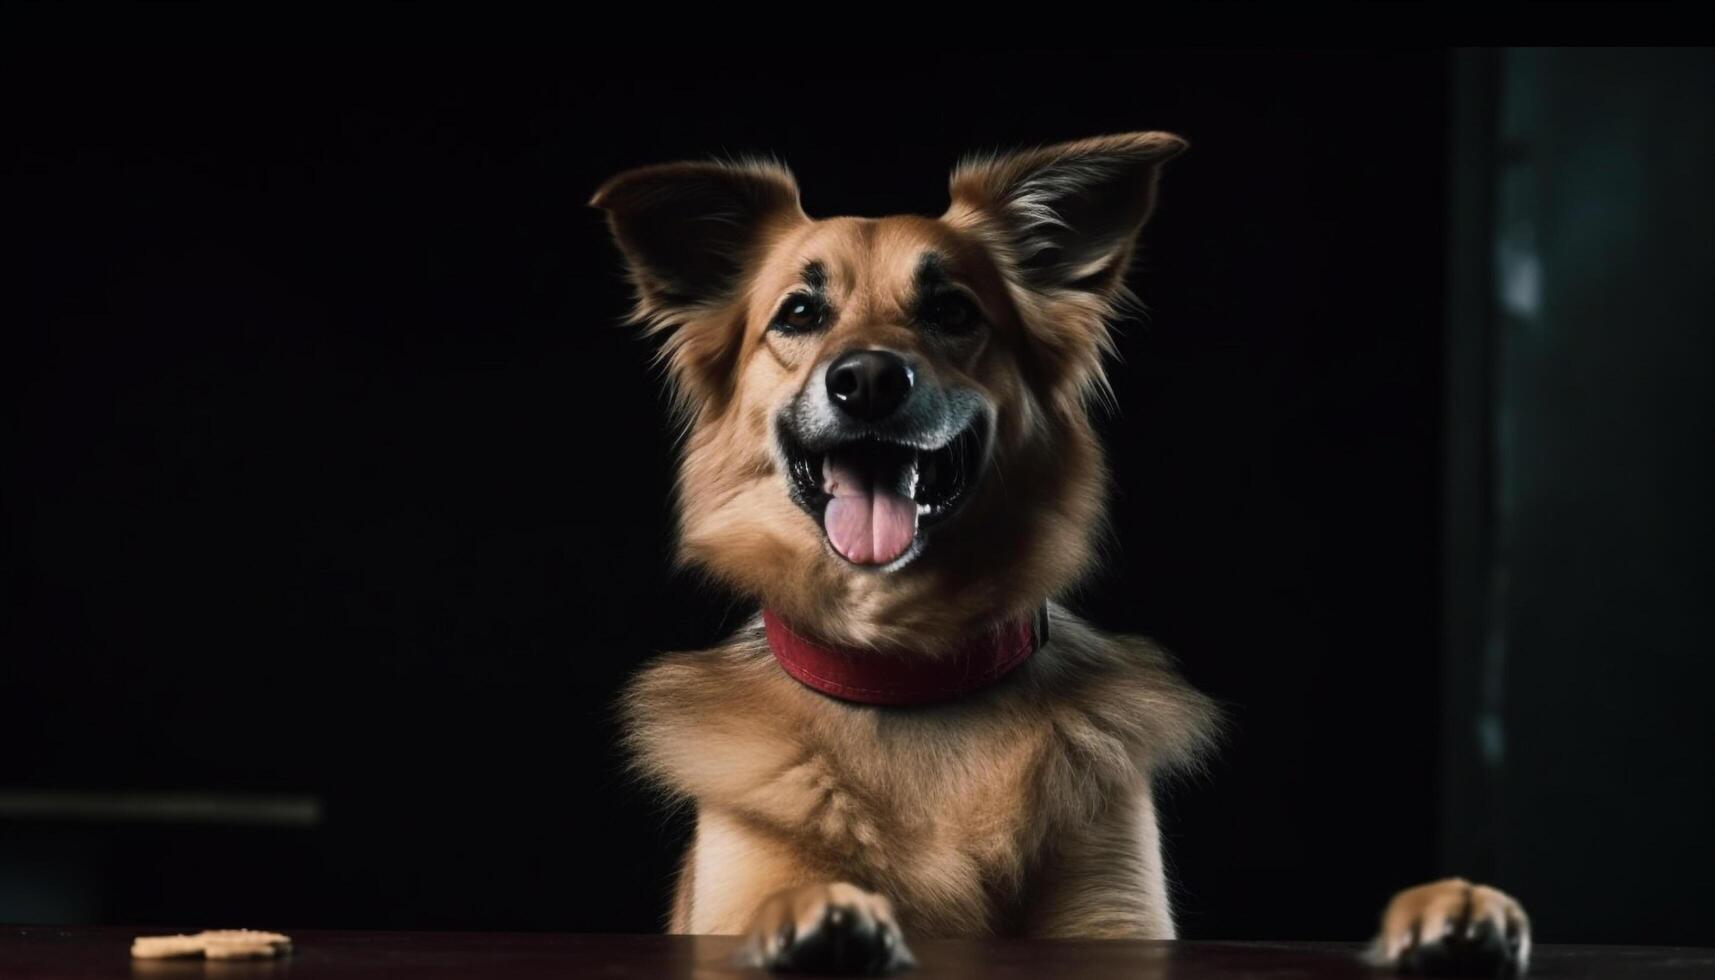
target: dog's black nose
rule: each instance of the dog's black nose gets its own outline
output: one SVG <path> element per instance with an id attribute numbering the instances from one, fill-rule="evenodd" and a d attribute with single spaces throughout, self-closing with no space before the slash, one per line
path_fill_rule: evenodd
<path id="1" fill-rule="evenodd" d="M 848 415 L 866 422 L 881 421 L 896 412 L 909 396 L 913 383 L 913 374 L 908 364 L 900 355 L 880 350 L 858 350 L 842 355 L 829 366 L 826 375 L 826 388 L 831 401 Z"/>

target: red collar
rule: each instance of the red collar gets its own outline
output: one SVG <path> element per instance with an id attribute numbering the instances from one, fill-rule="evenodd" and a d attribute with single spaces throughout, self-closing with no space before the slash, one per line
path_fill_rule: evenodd
<path id="1" fill-rule="evenodd" d="M 828 646 L 795 632 L 770 610 L 762 611 L 767 641 L 781 668 L 805 686 L 837 699 L 871 705 L 896 706 L 920 705 L 948 701 L 992 685 L 1029 658 L 1048 640 L 1047 608 L 1035 614 L 969 637 L 953 654 L 931 660 L 905 651 L 871 651 Z"/>

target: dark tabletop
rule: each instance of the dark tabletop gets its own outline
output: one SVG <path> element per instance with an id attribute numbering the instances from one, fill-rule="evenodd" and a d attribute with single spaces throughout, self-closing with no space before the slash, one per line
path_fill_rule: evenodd
<path id="1" fill-rule="evenodd" d="M 224 980 L 276 977 L 304 980 L 393 977 L 449 978 L 712 977 L 757 976 L 732 964 L 738 941 L 730 938 L 615 935 L 289 931 L 297 950 L 288 960 L 255 962 L 133 961 L 128 952 L 132 937 L 173 931 L 103 927 L 0 927 L 0 978 L 220 978 Z M 1234 978 L 1277 980 L 1384 976 L 1357 963 L 1355 944 L 986 940 L 917 940 L 911 941 L 921 965 L 905 977 L 1035 978 L 1048 976 L 1125 977 L 1129 980 Z M 1538 946 L 1531 975 L 1542 978 L 1715 977 L 1715 949 L 1552 946 Z"/>

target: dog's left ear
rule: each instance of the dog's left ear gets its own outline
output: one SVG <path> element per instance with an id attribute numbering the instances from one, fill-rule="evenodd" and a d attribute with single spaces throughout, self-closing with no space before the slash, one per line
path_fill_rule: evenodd
<path id="1" fill-rule="evenodd" d="M 689 162 L 644 167 L 620 174 L 603 185 L 589 203 L 607 212 L 610 229 L 625 256 L 637 295 L 636 318 L 667 337 L 662 352 L 680 394 L 690 404 L 716 396 L 731 381 L 730 370 L 743 326 L 726 309 L 740 295 L 746 276 L 760 260 L 773 231 L 808 220 L 801 209 L 797 185 L 789 172 L 775 164 L 754 161 L 737 163 Z"/>
<path id="2" fill-rule="evenodd" d="M 955 169 L 951 179 L 952 204 L 943 221 L 981 233 L 1030 288 L 1049 293 L 1070 290 L 1110 297 L 1120 289 L 1137 234 L 1152 213 L 1161 165 L 1188 147 L 1184 139 L 1166 132 L 1141 132 L 1093 138 L 995 157 L 968 160 Z"/>

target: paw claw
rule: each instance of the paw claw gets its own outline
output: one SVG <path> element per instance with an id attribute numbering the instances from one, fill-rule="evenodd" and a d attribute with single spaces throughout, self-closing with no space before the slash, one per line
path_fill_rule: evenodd
<path id="1" fill-rule="evenodd" d="M 780 893 L 763 904 L 752 927 L 748 965 L 798 972 L 857 975 L 883 975 L 914 965 L 886 900 L 847 884 L 806 886 Z"/>
<path id="2" fill-rule="evenodd" d="M 1516 900 L 1497 890 L 1455 878 L 1403 891 L 1390 902 L 1369 958 L 1375 963 L 1405 972 L 1438 976 L 1513 977 L 1524 973 L 1529 961 L 1529 924 Z"/>

